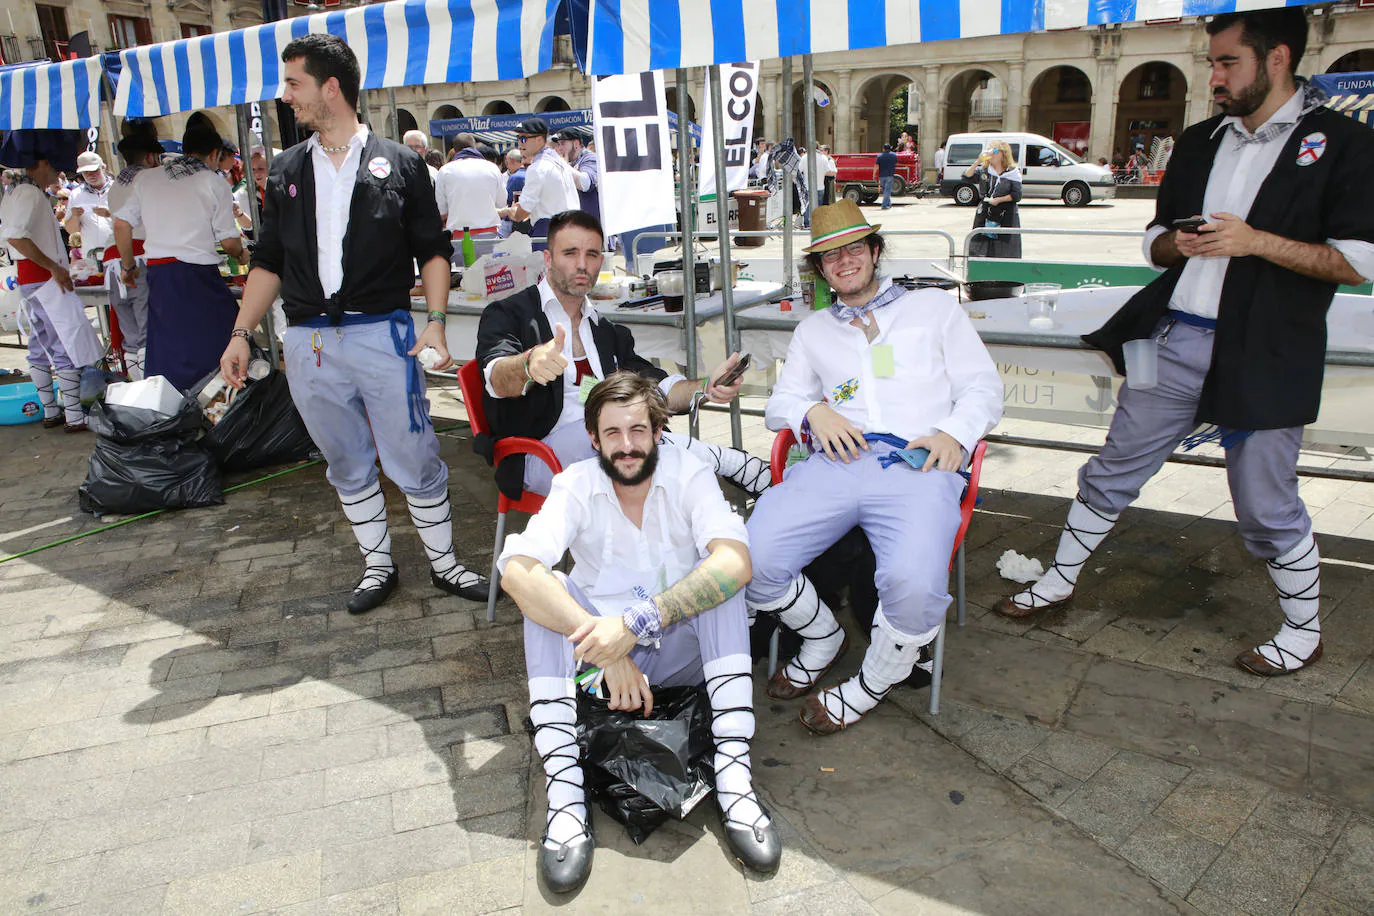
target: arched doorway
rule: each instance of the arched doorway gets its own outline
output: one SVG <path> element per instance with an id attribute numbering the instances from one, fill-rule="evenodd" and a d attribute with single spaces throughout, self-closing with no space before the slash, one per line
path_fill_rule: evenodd
<path id="1" fill-rule="evenodd" d="M 1177 67 L 1167 62 L 1154 61 L 1138 66 L 1129 72 L 1121 84 L 1116 129 L 1114 136 L 1112 161 L 1125 161 L 1139 145 L 1149 155 L 1155 138 L 1177 137 L 1186 125 L 1187 83 L 1184 73 Z"/>
<path id="2" fill-rule="evenodd" d="M 668 110 L 676 113 L 678 110 L 678 101 L 676 87 L 667 87 L 665 90 L 665 100 Z M 690 121 L 698 122 L 697 107 L 694 99 L 689 91 L 687 100 L 688 106 L 688 116 Z"/>
<path id="3" fill-rule="evenodd" d="M 949 81 L 946 96 L 947 105 L 946 134 L 952 134 L 985 130 L 999 130 L 1003 128 L 1006 97 L 1004 84 L 990 70 L 976 69 L 961 73 Z"/>
<path id="4" fill-rule="evenodd" d="M 1091 120 L 1092 87 L 1088 77 L 1082 70 L 1072 66 L 1056 66 L 1045 71 L 1033 83 L 1029 96 L 1029 114 L 1027 125 L 1028 131 L 1050 137 L 1069 150 L 1081 156 L 1087 155 L 1090 136 Z"/>
<path id="5" fill-rule="evenodd" d="M 881 150 L 883 143 L 894 143 L 904 130 L 919 141 L 920 96 L 908 77 L 898 74 L 882 74 L 869 80 L 861 87 L 857 102 L 857 114 L 855 127 L 858 150 L 872 152 Z"/>
<path id="6" fill-rule="evenodd" d="M 514 107 L 504 100 L 496 100 L 486 104 L 481 113 L 485 116 L 508 115 L 517 113 Z"/>
<path id="7" fill-rule="evenodd" d="M 454 105 L 448 104 L 437 106 L 432 117 L 435 120 L 444 120 L 460 118 L 464 117 L 462 111 Z"/>
<path id="8" fill-rule="evenodd" d="M 570 111 L 569 103 L 559 96 L 549 96 L 544 98 L 536 105 L 534 109 L 536 113 Z"/>
<path id="9" fill-rule="evenodd" d="M 834 146 L 834 117 L 835 91 L 818 79 L 813 81 L 813 89 L 811 99 L 815 114 L 815 137 L 818 144 L 822 143 Z M 793 137 L 798 146 L 803 146 L 805 133 L 804 118 L 805 85 L 799 82 L 794 85 L 792 96 Z"/>
<path id="10" fill-rule="evenodd" d="M 1330 73 L 1365 72 L 1374 71 L 1374 48 L 1366 48 L 1350 52 L 1340 57 L 1327 68 L 1325 72 Z"/>
<path id="11" fill-rule="evenodd" d="M 407 131 L 419 129 L 418 122 L 413 114 L 404 108 L 398 108 L 397 113 L 399 133 L 403 136 Z"/>
<path id="12" fill-rule="evenodd" d="M 197 111 L 189 115 L 186 122 L 187 130 L 193 126 L 206 127 L 216 132 L 219 136 L 227 138 L 237 135 L 237 130 L 232 135 L 225 125 L 217 115 L 207 111 Z M 179 140 L 180 137 L 169 138 Z"/>

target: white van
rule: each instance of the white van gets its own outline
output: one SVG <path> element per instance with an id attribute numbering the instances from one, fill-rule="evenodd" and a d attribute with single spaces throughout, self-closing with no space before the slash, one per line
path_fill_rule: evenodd
<path id="1" fill-rule="evenodd" d="M 1037 134 L 988 131 L 952 135 L 947 139 L 945 164 L 939 179 L 939 190 L 943 196 L 952 197 L 959 205 L 971 206 L 979 201 L 979 191 L 973 180 L 964 177 L 964 173 L 993 140 L 1005 140 L 1010 146 L 1023 175 L 1023 198 L 1060 198 L 1068 206 L 1084 206 L 1094 199 L 1111 199 L 1115 197 L 1116 188 L 1111 169 L 1087 163 L 1049 138 Z"/>

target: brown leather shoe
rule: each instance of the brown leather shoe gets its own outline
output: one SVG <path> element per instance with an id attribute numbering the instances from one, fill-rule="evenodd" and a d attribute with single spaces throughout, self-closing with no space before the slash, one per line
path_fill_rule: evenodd
<path id="1" fill-rule="evenodd" d="M 832 661 L 818 672 L 810 684 L 799 686 L 792 683 L 783 672 L 787 665 L 780 666 L 770 679 L 765 692 L 770 698 L 782 700 L 790 700 L 801 696 L 811 691 L 821 679 L 846 652 L 849 645 L 848 633 L 846 633 L 838 650 Z"/>
<path id="2" fill-rule="evenodd" d="M 43 428 L 56 428 L 64 425 L 65 421 L 62 415 L 51 417 L 45 417 L 42 421 Z"/>
<path id="3" fill-rule="evenodd" d="M 816 696 L 807 697 L 805 704 L 799 713 L 799 718 L 802 724 L 815 735 L 822 736 L 828 736 L 846 728 L 844 723 L 833 720 L 821 700 Z"/>
<path id="4" fill-rule="evenodd" d="M 64 428 L 65 432 L 70 434 L 86 432 L 89 429 L 85 421 L 75 424 L 65 424 Z"/>
<path id="5" fill-rule="evenodd" d="M 1010 597 L 1002 599 L 993 608 L 994 612 L 1004 617 L 1012 619 L 1022 619 L 1038 613 L 1065 605 L 1071 600 L 1071 597 L 1047 603 L 1036 607 L 1023 607 L 1015 603 Z"/>
<path id="6" fill-rule="evenodd" d="M 1273 677 L 1291 674 L 1315 663 L 1322 657 L 1324 649 L 1320 640 L 1308 658 L 1293 666 L 1281 668 L 1274 665 L 1255 649 L 1247 649 L 1236 656 L 1235 661 L 1238 666 L 1249 673 L 1262 677 Z"/>

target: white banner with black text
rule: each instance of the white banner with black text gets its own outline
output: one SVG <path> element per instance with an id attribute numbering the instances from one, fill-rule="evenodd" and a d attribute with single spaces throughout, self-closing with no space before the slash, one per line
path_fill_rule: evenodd
<path id="1" fill-rule="evenodd" d="M 606 236 L 659 225 L 674 225 L 677 220 L 672 160 L 672 145 L 669 138 L 663 75 L 662 70 L 638 74 L 595 77 L 592 88 L 594 125 L 601 171 L 601 216 Z"/>
<path id="2" fill-rule="evenodd" d="M 720 65 L 721 93 L 723 97 L 722 116 L 727 192 L 747 187 L 752 130 L 754 122 L 758 82 L 758 66 L 755 62 Z M 703 201 L 715 199 L 716 189 L 713 127 L 714 121 L 711 110 L 710 76 L 702 96 L 707 102 L 702 124 L 702 141 L 699 172 L 699 195 Z"/>

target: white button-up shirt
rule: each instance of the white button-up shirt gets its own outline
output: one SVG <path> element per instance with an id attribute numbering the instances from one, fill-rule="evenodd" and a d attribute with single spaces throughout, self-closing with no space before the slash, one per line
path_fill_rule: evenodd
<path id="1" fill-rule="evenodd" d="M 568 364 L 564 371 L 563 404 L 559 418 L 548 438 L 553 438 L 558 431 L 569 424 L 583 425 L 584 411 L 577 383 L 577 369 L 574 361 L 573 334 L 577 335 L 594 376 L 599 380 L 604 378 L 603 368 L 592 332 L 592 325 L 602 319 L 591 300 L 584 296 L 581 321 L 574 330 L 569 316 L 545 278 L 537 284 L 543 310 L 552 330 L 561 324 L 567 332 L 562 353 Z M 498 360 L 492 360 L 485 369 L 486 391 L 494 398 L 500 397 L 493 388 L 491 378 Z M 669 375 L 658 385 L 666 398 L 670 389 L 685 376 Z"/>
<path id="2" fill-rule="evenodd" d="M 1246 220 L 1259 190 L 1288 142 L 1302 114 L 1304 94 L 1300 88 L 1259 130 L 1270 124 L 1287 126 L 1261 141 L 1243 142 L 1241 135 L 1252 136 L 1239 117 L 1225 117 L 1215 130 L 1226 132 L 1217 150 L 1204 195 L 1202 216 L 1210 222 L 1217 213 L 1226 212 Z M 1230 257 L 1196 257 L 1187 259 L 1170 300 L 1170 308 L 1211 319 L 1217 318 L 1222 290 Z M 1326 243 L 1342 253 L 1353 268 L 1367 279 L 1374 278 L 1374 245 L 1364 241 L 1327 239 Z M 1147 263 L 1160 270 L 1152 259 L 1151 245 L 1171 227 L 1153 226 L 1145 234 L 1143 249 Z"/>
<path id="3" fill-rule="evenodd" d="M 121 184 L 116 178 L 109 181 L 108 206 L 112 215 L 117 217 L 132 194 L 133 183 Z M 133 239 L 146 241 L 146 232 L 141 223 L 132 224 Z M 139 174 L 146 169 L 140 169 Z"/>
<path id="4" fill-rule="evenodd" d="M 497 228 L 501 219 L 495 211 L 506 206 L 507 194 L 504 177 L 498 167 L 485 159 L 459 156 L 439 169 L 436 187 L 436 196 L 440 213 L 446 215 L 446 228 L 450 230 Z"/>
<path id="5" fill-rule="evenodd" d="M 530 222 L 548 218 L 566 210 L 579 209 L 580 203 L 574 180 L 572 167 L 550 146 L 546 146 L 534 159 L 526 171 L 525 183 L 521 192 L 519 204 L 529 215 Z"/>
<path id="6" fill-rule="evenodd" d="M 216 248 L 221 240 L 240 238 L 233 212 L 232 192 L 227 182 L 213 170 L 204 170 L 173 180 L 161 166 L 142 170 L 134 179 L 129 196 L 114 216 L 134 226 L 142 224 L 146 233 L 145 254 L 147 258 L 175 258 L 188 264 L 217 265 L 220 258 Z"/>
<path id="7" fill-rule="evenodd" d="M 802 320 L 792 337 L 783 369 L 765 410 L 766 425 L 771 431 L 789 427 L 799 436 L 807 410 L 822 400 L 865 433 L 890 433 L 908 440 L 942 431 L 956 439 L 969 455 L 979 439 L 1000 421 L 1004 391 L 997 369 L 966 313 L 952 295 L 939 289 L 909 291 L 897 300 L 868 314 L 879 330 L 871 344 L 863 331 L 836 317 L 828 308 Z M 875 371 L 875 351 L 884 346 L 891 349 L 894 372 L 890 377 L 879 377 Z M 879 291 L 887 289 L 892 281 L 883 279 Z M 879 358 L 876 369 L 882 370 L 885 359 Z"/>
<path id="8" fill-rule="evenodd" d="M 503 573 L 512 556 L 530 557 L 550 569 L 570 550 L 575 564 L 569 578 L 585 592 L 603 615 L 619 614 L 634 601 L 654 596 L 684 577 L 709 554 L 708 543 L 719 538 L 749 544 L 744 521 L 732 512 L 710 467 L 683 449 L 661 446 L 640 526 L 633 524 L 623 513 L 612 483 L 595 458 L 576 463 L 554 477 L 548 499 L 522 532 L 507 538 L 497 565 Z"/>
<path id="9" fill-rule="evenodd" d="M 32 184 L 24 183 L 11 186 L 0 201 L 0 235 L 7 239 L 23 238 L 30 241 L 37 246 L 42 253 L 59 265 L 67 267 L 69 262 L 68 253 L 64 246 L 52 204 L 45 192 Z M 25 256 L 10 246 L 10 254 L 13 260 L 24 260 Z"/>
<path id="10" fill-rule="evenodd" d="M 328 154 L 320 146 L 318 132 L 309 139 L 315 180 L 318 272 L 324 295 L 327 299 L 340 289 L 343 281 L 343 242 L 348 226 L 352 198 L 363 148 L 369 135 L 367 126 L 363 125 L 348 141 L 349 150 L 342 164 L 336 169 Z"/>
<path id="11" fill-rule="evenodd" d="M 83 181 L 71 194 L 68 203 L 69 209 L 81 208 L 80 229 L 83 250 L 108 247 L 113 241 L 112 216 L 100 216 L 95 212 L 96 208 L 109 209 L 109 193 L 113 184 L 113 178 L 106 173 L 105 184 L 99 189 L 95 189 Z"/>

